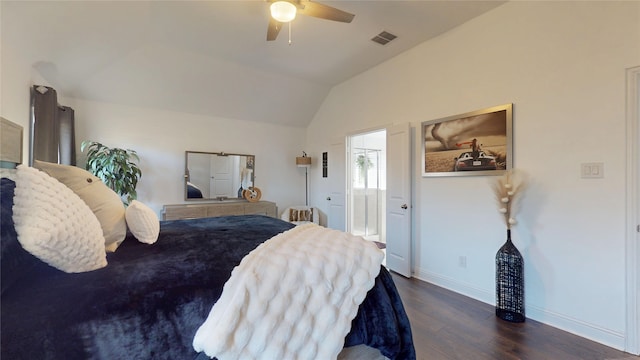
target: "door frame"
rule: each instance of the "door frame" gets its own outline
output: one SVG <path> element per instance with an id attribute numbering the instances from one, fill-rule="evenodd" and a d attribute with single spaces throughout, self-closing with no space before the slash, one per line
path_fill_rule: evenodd
<path id="1" fill-rule="evenodd" d="M 351 233 L 352 227 L 350 216 L 352 204 L 350 200 L 352 193 L 351 182 L 353 174 L 351 166 L 349 165 L 352 157 L 351 149 L 352 145 L 351 143 L 352 137 L 382 131 L 387 131 L 388 125 L 386 126 L 376 127 L 353 131 L 345 134 L 345 146 L 346 150 L 345 159 L 346 169 L 345 178 L 346 178 L 345 185 L 345 210 L 346 224 L 345 231 Z M 386 239 L 386 234 L 383 235 Z"/>
<path id="2" fill-rule="evenodd" d="M 409 207 L 407 235 L 407 239 L 408 253 L 407 257 L 408 265 L 408 271 L 404 274 L 400 274 L 407 277 L 412 277 L 414 269 L 414 256 L 413 252 L 414 246 L 414 213 L 412 204 L 414 200 L 414 156 L 413 158 L 414 130 L 410 123 L 406 123 L 407 131 L 408 150 L 407 159 L 408 174 L 407 175 L 409 184 L 408 189 L 408 197 L 406 200 Z M 346 141 L 345 148 L 347 149 L 346 162 L 351 158 L 351 138 L 357 135 L 380 131 L 386 131 L 386 140 L 388 144 L 390 130 L 396 128 L 402 124 L 386 124 L 381 126 L 349 132 L 346 135 Z M 385 210 L 387 213 L 384 227 L 382 233 L 388 246 L 389 241 L 388 232 L 388 210 L 389 180 L 386 181 L 387 191 L 385 198 Z M 387 144 L 386 153 L 386 170 L 388 176 L 390 164 L 388 159 L 389 155 L 389 147 Z M 347 192 L 345 198 L 350 196 L 351 186 L 344 184 Z M 345 215 L 351 211 L 349 202 L 348 200 L 345 209 Z M 346 170 L 351 172 L 351 166 L 345 166 Z M 346 178 L 351 180 L 351 173 Z M 396 271 L 392 267 L 390 270 Z M 386 263 L 387 267 L 390 264 Z"/>
<path id="3" fill-rule="evenodd" d="M 627 197 L 626 211 L 627 217 L 626 222 L 627 226 L 626 243 L 626 312 L 625 351 L 638 355 L 640 351 L 640 300 L 638 295 L 640 276 L 640 247 L 638 243 L 640 239 L 640 231 L 638 221 L 640 217 L 640 203 L 638 199 L 640 195 L 640 168 L 637 164 L 640 160 L 638 153 L 640 149 L 640 66 L 626 69 L 626 116 L 627 172 L 626 191 Z"/>

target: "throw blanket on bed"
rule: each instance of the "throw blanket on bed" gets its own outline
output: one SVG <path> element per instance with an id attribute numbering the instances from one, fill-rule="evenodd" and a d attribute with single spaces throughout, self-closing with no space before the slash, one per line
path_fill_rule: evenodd
<path id="1" fill-rule="evenodd" d="M 373 286 L 384 255 L 375 244 L 350 234 L 312 224 L 297 227 L 275 236 L 249 253 L 233 271 L 231 277 L 225 285 L 221 297 L 213 307 L 207 319 L 197 331 L 193 343 L 194 348 L 220 360 L 237 359 L 335 359 L 342 348 L 351 323 L 368 291 Z"/>

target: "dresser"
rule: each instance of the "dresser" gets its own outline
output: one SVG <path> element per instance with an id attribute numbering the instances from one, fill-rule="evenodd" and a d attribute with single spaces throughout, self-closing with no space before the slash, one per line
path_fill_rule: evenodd
<path id="1" fill-rule="evenodd" d="M 232 215 L 248 215 L 253 214 L 264 215 L 272 217 L 277 217 L 277 208 L 275 203 L 267 201 L 250 202 L 246 201 L 221 201 L 219 202 L 214 202 L 191 204 L 164 205 L 162 212 L 162 216 L 163 220 L 189 219 L 196 218 L 212 217 Z"/>

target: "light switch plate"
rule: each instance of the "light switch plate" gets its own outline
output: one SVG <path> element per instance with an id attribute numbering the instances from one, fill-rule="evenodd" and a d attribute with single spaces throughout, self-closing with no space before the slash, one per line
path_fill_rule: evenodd
<path id="1" fill-rule="evenodd" d="M 604 163 L 600 162 L 596 163 L 581 163 L 581 178 L 604 178 Z"/>

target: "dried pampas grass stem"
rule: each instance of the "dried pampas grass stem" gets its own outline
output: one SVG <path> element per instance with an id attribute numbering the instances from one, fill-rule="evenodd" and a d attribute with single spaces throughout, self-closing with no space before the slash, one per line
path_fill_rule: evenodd
<path id="1" fill-rule="evenodd" d="M 498 205 L 498 210 L 503 216 L 507 229 L 511 229 L 512 226 L 516 224 L 515 214 L 517 210 L 518 203 L 525 186 L 525 182 L 522 174 L 513 170 L 507 170 L 504 175 L 496 179 L 493 184 L 493 189 Z"/>

